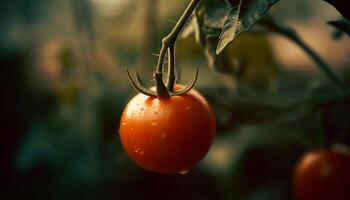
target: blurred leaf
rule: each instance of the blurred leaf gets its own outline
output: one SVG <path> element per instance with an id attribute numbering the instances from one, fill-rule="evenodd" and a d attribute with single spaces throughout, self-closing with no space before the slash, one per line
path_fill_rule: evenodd
<path id="1" fill-rule="evenodd" d="M 212 102 L 218 116 L 225 115 L 227 119 L 223 122 L 218 121 L 219 126 L 226 127 L 231 127 L 237 125 L 269 122 L 273 121 L 278 122 L 289 122 L 298 120 L 322 108 L 327 104 L 328 105 L 347 104 L 350 100 L 350 93 L 340 94 L 336 94 L 332 93 L 324 94 L 317 93 L 297 96 L 295 94 L 287 96 L 275 95 L 265 95 L 252 92 L 248 92 L 241 94 L 230 91 L 221 88 L 206 88 L 206 90 L 200 90 L 210 102 Z"/>
<path id="2" fill-rule="evenodd" d="M 324 0 L 333 6 L 348 20 L 350 20 L 350 6 L 348 5 L 349 1 L 347 0 Z"/>
<path id="3" fill-rule="evenodd" d="M 259 90 L 268 90 L 277 88 L 276 82 L 278 71 L 278 67 L 275 61 L 271 46 L 266 36 L 261 34 L 255 34 L 247 33 L 238 38 L 234 43 L 225 49 L 222 56 L 227 58 L 226 65 L 221 67 L 223 72 L 229 73 L 235 77 L 238 82 L 249 86 Z"/>
<path id="4" fill-rule="evenodd" d="M 200 46 L 195 40 L 194 36 L 188 36 L 190 37 L 182 38 L 182 39 L 177 41 L 176 43 L 176 47 L 177 51 L 176 52 L 176 56 L 178 59 L 179 60 L 190 59 L 194 59 L 198 57 L 202 57 L 203 56 L 203 52 L 201 47 Z"/>
<path id="5" fill-rule="evenodd" d="M 270 7 L 279 0 L 242 0 L 238 6 L 232 8 L 229 13 L 225 22 L 216 51 L 217 54 L 221 53 L 225 47 L 241 34 L 251 29 L 256 22 L 267 12 Z"/>
<path id="6" fill-rule="evenodd" d="M 231 47 L 217 55 L 218 42 L 223 40 L 223 34 L 229 34 L 233 29 L 233 25 L 229 30 L 224 28 L 229 28 L 234 22 L 234 18 L 239 13 L 234 14 L 233 12 L 238 10 L 237 1 L 205 0 L 198 6 L 189 26 L 184 31 L 182 37 L 187 37 L 191 34 L 194 34 L 196 39 L 201 45 L 207 58 L 209 66 L 221 72 L 232 75 L 242 82 L 260 88 L 270 88 L 275 77 L 276 77 L 277 67 L 273 58 L 271 49 L 268 42 L 264 36 L 250 36 L 239 41 Z M 260 18 L 272 3 L 277 1 L 275 0 L 266 5 L 262 2 L 256 4 L 245 1 L 241 2 L 242 12 L 242 22 L 239 22 L 245 24 L 249 22 L 250 27 L 254 25 L 255 21 Z M 263 13 L 259 8 L 265 5 L 267 6 Z M 240 31 L 243 26 L 239 25 Z M 254 8 L 256 12 L 254 16 Z"/>
<path id="7" fill-rule="evenodd" d="M 182 37 L 187 37 L 191 34 L 194 34 L 197 42 L 203 47 L 206 56 L 208 60 L 209 66 L 217 69 L 224 65 L 223 62 L 226 62 L 225 58 L 220 56 L 216 56 L 215 51 L 217 44 L 219 40 L 219 36 L 221 32 L 221 29 L 224 24 L 227 13 L 230 9 L 230 5 L 228 5 L 225 1 L 215 0 L 205 0 L 200 3 L 196 10 L 195 14 L 192 19 L 189 26 L 187 26 L 182 35 Z"/>
<path id="8" fill-rule="evenodd" d="M 326 23 L 332 26 L 337 29 L 337 33 L 340 33 L 342 36 L 342 33 L 346 33 L 350 38 L 350 22 L 344 19 L 339 19 L 341 20 L 330 21 Z M 336 37 L 335 39 L 337 39 Z"/>

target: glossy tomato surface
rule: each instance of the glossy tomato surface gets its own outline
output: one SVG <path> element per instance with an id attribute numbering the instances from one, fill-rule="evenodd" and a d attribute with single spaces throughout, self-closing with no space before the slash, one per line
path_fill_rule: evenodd
<path id="1" fill-rule="evenodd" d="M 350 154 L 344 152 L 332 150 L 319 150 L 310 152 L 304 155 L 296 166 L 294 177 L 294 188 L 298 200 L 350 200 Z"/>
<path id="2" fill-rule="evenodd" d="M 196 91 L 193 89 L 183 95 L 162 99 L 147 96 L 143 94 L 138 94 L 129 102 L 124 111 L 121 119 L 119 132 L 122 144 L 128 156 L 141 167 L 151 171 L 163 173 L 175 173 L 188 170 L 192 167 L 204 157 L 208 151 L 212 143 L 215 132 L 215 118 L 209 105 L 205 99 Z M 176 87 L 181 89 L 181 86 Z"/>

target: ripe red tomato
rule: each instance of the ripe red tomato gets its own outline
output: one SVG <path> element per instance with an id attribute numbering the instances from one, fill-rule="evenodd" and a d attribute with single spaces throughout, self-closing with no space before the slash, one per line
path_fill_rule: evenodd
<path id="1" fill-rule="evenodd" d="M 350 200 L 350 154 L 343 152 L 332 150 L 319 150 L 310 152 L 304 155 L 298 163 L 295 170 L 294 177 L 294 188 L 298 200 Z"/>
<path id="2" fill-rule="evenodd" d="M 151 171 L 162 173 L 175 173 L 188 170 L 192 167 L 204 157 L 210 148 L 215 132 L 215 118 L 209 105 L 205 99 L 196 91 L 193 89 L 185 94 L 162 99 L 147 96 L 139 93 L 129 102 L 124 111 L 121 119 L 119 132 L 122 144 L 128 156 L 141 167 Z M 183 86 L 176 86 L 176 90 Z"/>

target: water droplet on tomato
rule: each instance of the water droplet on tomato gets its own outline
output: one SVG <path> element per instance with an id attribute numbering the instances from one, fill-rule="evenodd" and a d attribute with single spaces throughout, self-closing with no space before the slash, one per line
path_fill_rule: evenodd
<path id="1" fill-rule="evenodd" d="M 189 110 L 190 110 L 191 107 L 190 106 L 186 106 L 186 109 Z"/>
<path id="2" fill-rule="evenodd" d="M 180 175 L 184 175 L 188 173 L 190 170 L 186 170 L 179 172 Z"/>
<path id="3" fill-rule="evenodd" d="M 126 126 L 126 122 L 122 122 L 122 126 Z"/>
<path id="4" fill-rule="evenodd" d="M 139 147 L 134 146 L 136 147 L 134 147 L 134 152 L 140 155 L 144 155 L 144 151 Z"/>
<path id="5" fill-rule="evenodd" d="M 158 125 L 157 122 L 151 122 L 152 127 L 153 126 L 157 126 Z"/>

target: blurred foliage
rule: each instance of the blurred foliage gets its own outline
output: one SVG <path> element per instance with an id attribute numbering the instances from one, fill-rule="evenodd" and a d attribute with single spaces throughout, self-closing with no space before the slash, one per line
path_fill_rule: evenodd
<path id="1" fill-rule="evenodd" d="M 241 34 L 250 30 L 257 21 L 261 19 L 271 6 L 279 0 L 267 0 L 249 1 L 229 2 L 222 0 L 203 0 L 196 10 L 196 13 L 193 18 L 192 25 L 198 40 L 211 54 L 219 54 L 235 39 Z M 214 44 L 207 46 L 208 41 Z"/>
<path id="2" fill-rule="evenodd" d="M 333 35 L 333 36 L 335 39 L 339 39 L 343 34 L 344 32 L 349 38 L 350 36 L 350 22 L 345 19 L 339 19 L 341 20 L 331 21 L 327 22 L 327 23 L 335 28 L 336 28 L 336 32 Z"/>
<path id="3" fill-rule="evenodd" d="M 247 2 L 237 5 L 230 6 L 231 4 L 227 5 L 224 1 L 216 0 L 208 0 L 202 2 L 196 10 L 196 14 L 192 19 L 191 23 L 183 33 L 183 37 L 187 37 L 193 33 L 196 39 L 204 49 L 205 54 L 208 60 L 210 66 L 223 73 L 229 74 L 238 81 L 254 88 L 266 90 L 275 89 L 277 85 L 275 79 L 277 72 L 277 65 L 274 60 L 271 48 L 266 36 L 254 34 L 248 34 L 241 37 L 233 44 L 224 49 L 231 42 L 240 34 L 250 29 L 255 23 L 267 10 L 270 4 L 276 1 L 270 2 L 260 1 L 256 3 L 251 2 Z M 236 16 L 239 9 L 243 10 L 239 13 L 246 13 L 237 19 Z M 239 27 L 234 27 L 235 24 L 240 24 Z M 254 12 L 260 12 L 257 14 Z M 243 22 L 245 20 L 248 22 Z M 251 48 L 253 46 L 256 48 Z"/>

